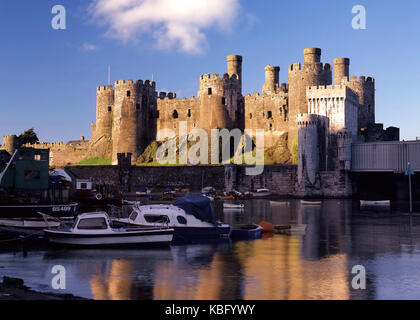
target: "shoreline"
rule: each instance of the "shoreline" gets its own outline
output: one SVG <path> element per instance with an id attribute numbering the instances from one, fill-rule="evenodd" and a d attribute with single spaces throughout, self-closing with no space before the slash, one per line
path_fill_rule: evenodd
<path id="1" fill-rule="evenodd" d="M 25 286 L 23 279 L 4 276 L 3 278 L 3 282 L 0 283 L 0 301 L 21 300 L 27 300 L 31 301 L 36 300 L 54 300 L 58 301 L 69 300 L 89 300 L 89 299 L 76 296 L 72 294 L 63 294 L 48 292 L 41 292 L 37 291 Z"/>

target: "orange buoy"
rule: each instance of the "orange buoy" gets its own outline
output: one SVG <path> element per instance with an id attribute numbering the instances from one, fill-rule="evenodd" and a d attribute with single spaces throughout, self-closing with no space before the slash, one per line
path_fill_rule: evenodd
<path id="1" fill-rule="evenodd" d="M 263 221 L 258 224 L 263 228 L 263 233 L 274 233 L 275 231 L 274 225 L 273 224 L 268 222 Z"/>

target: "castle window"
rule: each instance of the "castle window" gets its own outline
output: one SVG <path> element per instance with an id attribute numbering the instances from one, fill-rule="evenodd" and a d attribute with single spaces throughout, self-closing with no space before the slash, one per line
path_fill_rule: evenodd
<path id="1" fill-rule="evenodd" d="M 172 115 L 174 119 L 177 119 L 178 118 L 178 114 L 177 110 L 174 110 L 173 113 L 173 115 Z"/>
<path id="2" fill-rule="evenodd" d="M 136 106 L 136 110 L 140 110 L 140 104 L 137 103 Z"/>
<path id="3" fill-rule="evenodd" d="M 156 118 L 159 119 L 160 114 L 158 109 L 156 112 Z"/>
<path id="4" fill-rule="evenodd" d="M 212 88 L 208 88 L 208 95 L 212 95 Z"/>
<path id="5" fill-rule="evenodd" d="M 127 91 L 127 97 L 130 97 L 131 95 L 131 91 Z"/>
<path id="6" fill-rule="evenodd" d="M 250 118 L 251 120 L 253 116 L 251 112 L 249 116 Z"/>
<path id="7" fill-rule="evenodd" d="M 224 96 L 222 99 L 222 104 L 225 105 L 226 103 L 226 99 Z"/>
<path id="8" fill-rule="evenodd" d="M 270 123 L 269 128 L 269 129 L 271 132 L 273 128 L 273 124 Z"/>
<path id="9" fill-rule="evenodd" d="M 108 106 L 108 112 L 111 112 L 112 111 L 112 107 L 110 106 Z"/>
<path id="10" fill-rule="evenodd" d="M 191 115 L 191 109 L 188 109 L 187 117 L 188 116 L 190 119 Z"/>
<path id="11" fill-rule="evenodd" d="M 270 119 L 272 118 L 272 112 L 270 111 L 268 111 L 267 118 Z"/>

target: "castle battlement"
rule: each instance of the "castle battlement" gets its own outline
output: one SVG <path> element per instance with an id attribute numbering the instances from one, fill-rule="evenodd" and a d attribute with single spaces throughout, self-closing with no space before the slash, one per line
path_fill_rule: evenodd
<path id="1" fill-rule="evenodd" d="M 106 86 L 98 86 L 97 89 L 98 93 L 103 92 L 110 92 L 114 90 L 113 86 L 112 85 L 108 85 Z"/>
<path id="2" fill-rule="evenodd" d="M 331 65 L 328 63 L 322 64 L 324 63 L 305 64 L 304 62 L 303 66 L 301 63 L 296 63 L 289 65 L 288 69 L 289 73 L 304 71 L 315 71 L 319 72 L 326 71 L 331 71 Z"/>
<path id="3" fill-rule="evenodd" d="M 173 100 L 171 99 L 176 99 L 177 97 L 176 93 L 172 92 L 166 93 L 168 92 L 159 92 L 158 98 L 162 100 L 166 99 Z"/>
<path id="4" fill-rule="evenodd" d="M 224 73 L 221 77 L 219 73 L 214 73 L 212 74 L 208 73 L 200 76 L 200 81 L 211 80 L 238 80 L 238 76 L 235 74 L 234 73 L 231 77 L 228 73 Z"/>
<path id="5" fill-rule="evenodd" d="M 358 83 L 363 84 L 372 85 L 375 83 L 375 79 L 371 77 L 361 76 L 360 75 L 359 80 L 357 76 L 351 76 L 349 81 L 345 79 L 342 80 L 342 84 L 354 83 Z"/>
<path id="6" fill-rule="evenodd" d="M 306 114 L 298 114 L 296 117 L 296 121 L 299 128 L 306 128 L 306 127 L 322 125 L 328 124 L 328 118 L 324 116 L 316 114 L 310 114 L 304 113 Z"/>

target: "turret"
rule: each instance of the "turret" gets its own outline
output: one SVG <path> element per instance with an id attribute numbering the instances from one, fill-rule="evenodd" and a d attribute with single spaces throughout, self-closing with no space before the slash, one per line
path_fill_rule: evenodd
<path id="1" fill-rule="evenodd" d="M 227 73 L 228 73 L 230 77 L 234 75 L 237 75 L 239 82 L 240 93 L 242 93 L 242 63 L 243 59 L 242 56 L 236 55 L 231 55 L 227 56 Z"/>
<path id="2" fill-rule="evenodd" d="M 4 150 L 8 152 L 12 156 L 18 146 L 18 137 L 15 135 L 5 135 L 3 138 L 3 144 Z"/>
<path id="3" fill-rule="evenodd" d="M 305 64 L 309 64 L 320 63 L 321 61 L 321 49 L 319 48 L 307 48 L 305 49 L 304 50 L 304 62 Z"/>
<path id="4" fill-rule="evenodd" d="M 265 82 L 263 86 L 262 91 L 264 93 L 274 93 L 278 90 L 279 86 L 279 77 L 280 67 L 276 66 L 267 65 L 265 68 Z"/>
<path id="5" fill-rule="evenodd" d="M 347 82 L 349 79 L 349 75 L 350 59 L 348 58 L 338 58 L 334 59 L 334 84 L 336 85 L 340 85 L 344 77 Z"/>
<path id="6" fill-rule="evenodd" d="M 112 124 L 114 104 L 114 88 L 110 85 L 108 86 L 99 86 L 97 89 L 97 103 L 96 112 L 97 110 L 95 129 L 93 133 L 92 139 L 95 140 L 100 138 L 103 136 L 112 136 Z"/>
<path id="7" fill-rule="evenodd" d="M 131 80 L 124 81 L 124 80 L 115 81 L 115 105 L 113 113 L 113 129 L 112 133 L 113 139 L 112 162 L 114 165 L 118 164 L 117 153 L 132 153 L 132 160 L 134 163 L 139 155 L 138 147 L 137 149 L 138 141 L 137 115 L 140 108 L 136 102 L 137 92 L 136 84 Z"/>

